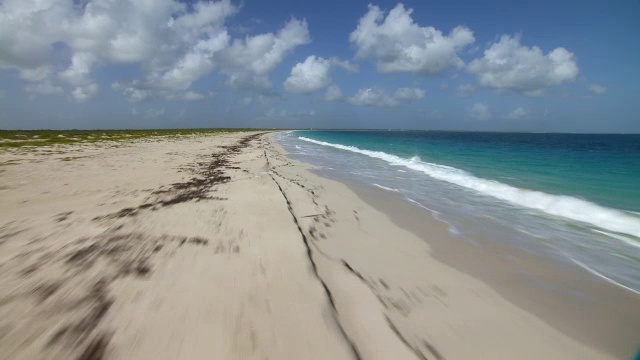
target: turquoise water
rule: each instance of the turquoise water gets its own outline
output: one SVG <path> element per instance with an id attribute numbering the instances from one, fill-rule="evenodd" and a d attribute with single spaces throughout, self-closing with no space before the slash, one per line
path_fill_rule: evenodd
<path id="1" fill-rule="evenodd" d="M 568 195 L 590 200 L 605 206 L 626 210 L 640 212 L 640 135 L 533 134 L 521 133 L 481 133 L 394 131 L 340 131 L 318 132 L 298 132 L 299 136 L 371 150 L 379 151 L 407 158 L 418 156 L 424 161 L 453 167 L 468 171 L 479 177 L 496 180 L 516 187 L 542 191 L 547 193 Z"/>
<path id="2" fill-rule="evenodd" d="M 452 232 L 476 244 L 480 238 L 491 238 L 568 260 L 600 278 L 617 284 L 635 292 L 640 291 L 640 135 L 605 135 L 439 132 L 413 131 L 297 131 L 281 136 L 279 141 L 291 152 L 302 160 L 321 166 L 328 176 L 344 180 L 361 182 L 401 194 L 408 200 L 428 209 L 450 225 Z"/>

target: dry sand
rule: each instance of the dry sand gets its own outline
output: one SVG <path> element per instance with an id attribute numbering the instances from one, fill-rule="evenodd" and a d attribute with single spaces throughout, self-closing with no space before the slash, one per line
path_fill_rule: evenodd
<path id="1" fill-rule="evenodd" d="M 345 185 L 313 175 L 307 166 L 290 161 L 266 133 L 238 133 L 215 136 L 187 137 L 172 141 L 134 142 L 115 148 L 100 144 L 62 147 L 64 153 L 39 156 L 22 153 L 0 153 L 0 172 L 0 358 L 13 359 L 411 359 L 607 359 L 613 356 L 582 344 L 506 300 L 487 285 L 435 259 L 428 244 L 418 236 L 396 225 L 389 217 L 363 201 Z"/>

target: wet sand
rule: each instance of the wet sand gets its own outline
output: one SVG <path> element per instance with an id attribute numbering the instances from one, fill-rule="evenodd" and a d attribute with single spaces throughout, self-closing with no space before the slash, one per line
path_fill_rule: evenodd
<path id="1" fill-rule="evenodd" d="M 184 136 L 173 140 L 135 141 L 112 146 L 108 143 L 59 146 L 52 152 L 0 152 L 0 294 L 0 354 L 6 359 L 209 359 L 459 359 L 474 358 L 511 359 L 603 359 L 620 357 L 605 347 L 585 344 L 510 302 L 508 297 L 485 283 L 438 260 L 441 224 L 426 221 L 421 231 L 409 231 L 366 202 L 345 185 L 310 173 L 308 166 L 291 161 L 266 133 L 238 133 L 213 136 Z"/>
<path id="2" fill-rule="evenodd" d="M 361 185 L 349 184 L 350 188 L 367 203 L 384 212 L 395 224 L 416 234 L 429 244 L 434 258 L 486 283 L 507 299 L 519 307 L 535 315 L 553 327 L 577 340 L 611 354 L 620 359 L 630 359 L 640 351 L 640 296 L 627 290 L 605 281 L 572 264 L 562 264 L 521 248 L 498 243 L 490 239 L 475 239 L 473 243 L 450 233 L 448 225 L 434 218 L 431 212 L 407 201 L 395 193 Z"/>

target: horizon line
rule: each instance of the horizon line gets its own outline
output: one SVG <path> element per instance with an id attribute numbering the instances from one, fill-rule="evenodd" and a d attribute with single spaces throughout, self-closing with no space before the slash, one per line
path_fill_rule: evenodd
<path id="1" fill-rule="evenodd" d="M 640 135 L 640 132 L 580 132 L 546 131 L 519 131 L 497 130 L 457 130 L 435 129 L 388 128 L 319 128 L 315 127 L 303 128 L 264 128 L 242 127 L 222 127 L 216 128 L 214 127 L 208 128 L 193 127 L 195 128 L 114 128 L 78 129 L 74 128 L 68 129 L 0 129 L 0 132 L 67 132 L 76 131 L 80 132 L 101 131 L 170 131 L 225 130 L 229 130 L 240 131 L 238 130 L 255 131 L 390 131 L 388 132 L 399 131 L 432 132 L 480 133 L 502 133 L 525 134 L 564 134 L 587 135 Z"/>

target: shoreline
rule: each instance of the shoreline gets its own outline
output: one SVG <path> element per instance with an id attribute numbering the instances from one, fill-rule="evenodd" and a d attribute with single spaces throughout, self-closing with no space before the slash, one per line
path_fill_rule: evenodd
<path id="1" fill-rule="evenodd" d="M 448 224 L 435 218 L 432 212 L 408 201 L 397 194 L 359 184 L 347 184 L 362 200 L 386 214 L 393 223 L 417 235 L 430 245 L 434 258 L 487 284 L 515 305 L 539 318 L 560 331 L 585 344 L 592 344 L 601 350 L 623 359 L 633 357 L 640 345 L 636 334 L 640 333 L 640 314 L 634 310 L 640 308 L 640 298 L 633 292 L 603 279 L 596 279 L 594 274 L 587 274 L 587 270 L 575 266 L 569 267 L 538 255 L 486 239 L 474 243 L 448 233 Z M 431 237 L 424 234 L 437 228 L 440 236 Z"/>
<path id="2" fill-rule="evenodd" d="M 125 142 L 120 144 L 67 145 L 40 152 L 26 151 L 0 152 L 2 163 L 0 197 L 0 266 L 3 270 L 0 282 L 0 352 L 16 358 L 160 359 L 164 358 L 279 359 L 453 359 L 481 357 L 493 358 L 603 359 L 618 357 L 576 341 L 505 299 L 486 284 L 433 257 L 440 249 L 390 219 L 344 184 L 311 173 L 312 167 L 289 159 L 283 149 L 271 139 L 272 133 L 249 132 Z M 435 240 L 443 240 L 435 223 L 424 224 Z"/>
<path id="3" fill-rule="evenodd" d="M 431 213 L 425 213 L 423 209 L 419 209 L 422 216 L 428 216 L 428 221 L 424 217 L 406 216 L 418 214 L 416 213 L 417 206 L 413 206 L 403 199 L 399 199 L 397 194 L 378 188 L 372 188 L 363 189 L 363 187 L 324 177 L 312 166 L 301 163 L 301 166 L 306 166 L 311 168 L 311 170 L 315 175 L 333 182 L 338 182 L 344 185 L 356 194 L 358 198 L 382 213 L 392 221 L 397 226 L 412 233 L 418 237 L 429 246 L 429 256 L 433 256 L 433 260 L 449 265 L 453 272 L 461 270 L 465 273 L 484 283 L 484 279 L 457 267 L 455 262 L 447 261 L 448 259 L 438 256 L 441 249 L 434 246 L 433 242 L 438 242 L 438 245 L 448 246 L 445 243 L 452 238 L 445 224 L 433 218 Z M 627 358 L 630 350 L 632 353 L 635 349 L 629 350 L 629 340 L 633 335 L 627 336 L 627 350 L 614 349 L 603 347 L 598 348 L 606 348 L 607 352 L 618 358 Z M 433 234 L 435 228 L 435 237 L 426 240 L 424 235 L 420 235 L 425 228 Z M 591 346 L 588 341 L 581 343 L 586 346 Z M 421 229 L 417 229 L 415 225 L 424 225 Z M 563 334 L 570 333 L 576 335 L 563 329 Z M 536 313 L 536 318 L 539 318 L 540 313 Z M 398 221 L 398 219 L 403 219 L 406 221 Z M 511 303 L 515 305 L 522 305 L 517 303 Z M 545 320 L 549 321 L 549 316 Z M 463 241 L 461 238 L 457 241 Z M 528 310 L 527 313 L 533 313 Z M 583 336 L 580 340 L 584 340 Z"/>
<path id="4" fill-rule="evenodd" d="M 491 239 L 467 239 L 449 232 L 449 224 L 437 218 L 433 211 L 409 200 L 395 190 L 376 184 L 331 177 L 330 172 L 325 173 L 321 169 L 313 171 L 316 175 L 344 183 L 364 201 L 389 217 L 394 224 L 415 234 L 432 247 L 434 258 L 485 283 L 516 306 L 534 315 L 563 333 L 624 360 L 640 353 L 640 342 L 636 334 L 640 333 L 640 298 L 634 290 L 612 282 L 587 268 L 569 261 L 563 262 L 528 251 L 515 245 L 499 243 Z M 436 236 L 430 236 L 434 228 L 439 229 Z"/>

